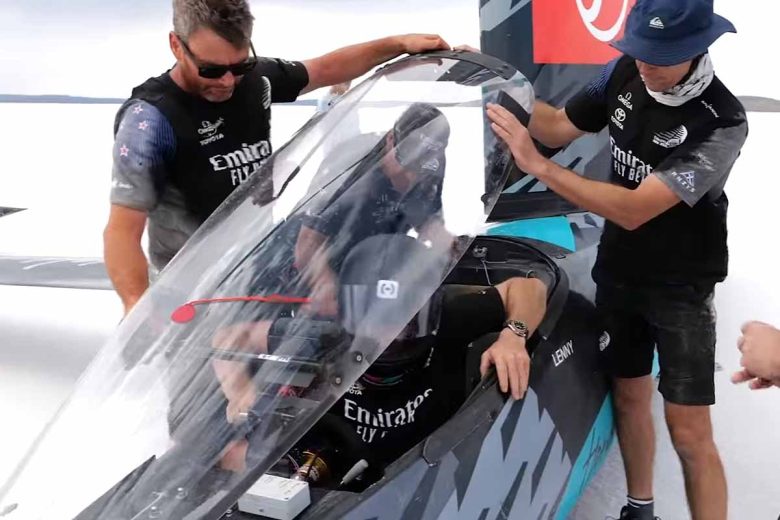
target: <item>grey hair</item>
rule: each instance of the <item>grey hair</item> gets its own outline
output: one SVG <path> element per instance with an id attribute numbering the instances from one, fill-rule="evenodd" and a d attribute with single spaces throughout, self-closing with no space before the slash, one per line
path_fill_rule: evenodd
<path id="1" fill-rule="evenodd" d="M 210 29 L 237 48 L 247 47 L 251 39 L 254 19 L 247 0 L 173 0 L 173 22 L 175 34 L 185 41 L 196 31 L 202 28 Z"/>

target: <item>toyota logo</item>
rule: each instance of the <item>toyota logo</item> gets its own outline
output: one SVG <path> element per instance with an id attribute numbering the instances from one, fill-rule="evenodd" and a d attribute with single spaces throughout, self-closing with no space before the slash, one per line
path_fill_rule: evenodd
<path id="1" fill-rule="evenodd" d="M 622 108 L 618 108 L 615 112 L 615 118 L 620 122 L 621 122 L 625 121 L 626 117 L 626 113 Z"/>

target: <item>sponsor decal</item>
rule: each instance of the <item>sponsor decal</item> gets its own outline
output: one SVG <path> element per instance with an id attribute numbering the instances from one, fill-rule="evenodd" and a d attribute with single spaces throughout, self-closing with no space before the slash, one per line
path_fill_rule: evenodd
<path id="1" fill-rule="evenodd" d="M 424 170 L 433 171 L 438 171 L 440 167 L 440 162 L 439 160 L 435 158 L 431 158 L 422 165 L 422 169 Z"/>
<path id="2" fill-rule="evenodd" d="M 570 340 L 560 348 L 555 351 L 551 354 L 555 365 L 557 367 L 564 363 L 570 356 L 574 353 L 573 340 Z"/>
<path id="3" fill-rule="evenodd" d="M 620 54 L 608 44 L 621 37 L 629 11 L 636 0 L 578 0 L 562 2 L 544 1 L 532 1 L 534 62 L 539 63 L 582 64 L 603 64 Z"/>
<path id="4" fill-rule="evenodd" d="M 604 331 L 601 335 L 599 339 L 599 349 L 603 352 L 609 346 L 611 342 L 611 338 L 608 332 Z"/>
<path id="5" fill-rule="evenodd" d="M 397 281 L 387 280 L 379 280 L 377 283 L 377 287 L 376 294 L 378 299 L 394 300 L 398 298 L 399 292 L 399 284 Z"/>
<path id="6" fill-rule="evenodd" d="M 630 92 L 625 93 L 627 94 L 622 94 L 618 96 L 618 101 L 624 105 L 627 109 L 632 111 L 633 109 L 633 105 L 631 101 L 632 97 L 632 93 Z"/>
<path id="7" fill-rule="evenodd" d="M 707 101 L 702 100 L 701 102 L 704 107 L 712 113 L 715 118 L 719 118 L 719 116 L 718 112 L 714 109 L 713 105 L 706 102 Z"/>
<path id="8" fill-rule="evenodd" d="M 345 398 L 343 413 L 344 418 L 356 424 L 356 430 L 364 442 L 369 444 L 378 439 L 384 438 L 390 430 L 414 423 L 416 410 L 428 399 L 433 392 L 431 387 L 407 402 L 404 406 L 391 410 L 384 410 L 380 408 L 373 410 L 361 407 L 358 402 Z"/>
<path id="9" fill-rule="evenodd" d="M 348 391 L 349 394 L 353 395 L 362 396 L 365 389 L 365 387 L 358 381 L 353 384 Z"/>
<path id="10" fill-rule="evenodd" d="M 689 171 L 681 172 L 671 171 L 670 176 L 674 179 L 686 190 L 691 193 L 695 193 L 695 171 Z"/>
<path id="11" fill-rule="evenodd" d="M 650 20 L 649 25 L 650 28 L 657 29 L 661 29 L 661 30 L 665 29 L 663 22 L 660 17 L 654 17 L 654 18 Z"/>
<path id="12" fill-rule="evenodd" d="M 653 166 L 646 163 L 634 154 L 631 150 L 627 151 L 622 150 L 616 143 L 614 138 L 610 136 L 610 146 L 613 159 L 613 171 L 618 175 L 639 185 L 644 179 L 648 175 L 653 172 Z"/>
<path id="13" fill-rule="evenodd" d="M 117 189 L 123 189 L 128 190 L 133 189 L 133 186 L 127 183 L 125 183 L 116 179 L 115 178 L 112 182 L 112 188 Z"/>
<path id="14" fill-rule="evenodd" d="M 241 148 L 230 153 L 215 155 L 209 158 L 214 172 L 225 172 L 230 176 L 234 186 L 237 186 L 247 181 L 252 174 L 259 170 L 266 158 L 271 155 L 271 144 L 266 140 L 262 140 L 250 145 L 243 143 Z"/>
<path id="15" fill-rule="evenodd" d="M 283 363 L 290 363 L 292 360 L 292 358 L 287 356 L 279 356 L 268 354 L 264 354 L 260 353 L 262 354 L 257 354 L 257 359 L 267 361 L 271 361 Z"/>
<path id="16" fill-rule="evenodd" d="M 199 135 L 208 137 L 212 136 L 216 134 L 220 127 L 224 125 L 224 118 L 219 118 L 216 122 L 212 123 L 208 121 L 202 121 L 201 126 L 198 130 Z"/>
<path id="17" fill-rule="evenodd" d="M 623 130 L 624 128 L 623 123 L 626 118 L 626 111 L 621 108 L 617 108 L 614 114 L 611 118 L 611 120 L 618 129 Z"/>
<path id="18" fill-rule="evenodd" d="M 224 124 L 224 118 L 220 118 L 213 123 L 209 121 L 202 121 L 201 126 L 197 131 L 200 136 L 205 138 L 200 141 L 201 146 L 206 146 L 222 139 L 224 139 L 224 134 L 219 131 Z"/>
<path id="19" fill-rule="evenodd" d="M 688 130 L 684 125 L 681 125 L 673 130 L 656 133 L 653 138 L 653 143 L 657 145 L 668 149 L 677 147 L 687 140 Z"/>

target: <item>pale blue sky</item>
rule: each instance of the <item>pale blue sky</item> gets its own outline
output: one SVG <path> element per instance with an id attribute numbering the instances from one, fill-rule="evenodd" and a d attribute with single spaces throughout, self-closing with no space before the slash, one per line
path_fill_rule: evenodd
<path id="1" fill-rule="evenodd" d="M 128 96 L 131 87 L 169 67 L 173 61 L 166 41 L 171 25 L 171 9 L 169 0 L 0 0 L 0 93 L 31 94 L 61 94 L 114 97 Z M 467 43 L 478 46 L 478 0 L 255 0 L 252 7 L 257 20 L 254 41 L 260 54 L 296 59 L 313 57 L 343 45 L 396 33 L 415 32 L 438 32 L 453 44 Z M 780 46 L 780 38 L 776 23 L 780 16 L 780 2 L 716 0 L 716 10 L 734 21 L 740 34 L 723 37 L 712 50 L 716 71 L 735 93 L 742 95 L 761 95 L 780 98 L 780 75 L 773 66 L 774 53 Z"/>
<path id="2" fill-rule="evenodd" d="M 169 0 L 135 0 L 124 2 L 105 0 L 24 0 L 11 4 L 6 0 L 0 0 L 0 83 L 0 93 L 29 94 L 60 94 L 117 97 L 128 96 L 131 88 L 150 76 L 159 74 L 171 65 L 173 59 L 168 48 L 167 34 L 171 27 L 171 9 Z M 254 43 L 260 54 L 296 59 L 313 57 L 347 44 L 397 33 L 416 32 L 438 32 L 453 43 L 478 44 L 478 0 L 403 0 L 383 1 L 349 0 L 266 0 L 252 2 L 256 21 Z"/>

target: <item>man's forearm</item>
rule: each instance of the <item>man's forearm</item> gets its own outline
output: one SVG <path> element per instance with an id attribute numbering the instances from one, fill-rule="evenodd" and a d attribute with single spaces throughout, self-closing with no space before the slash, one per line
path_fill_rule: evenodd
<path id="1" fill-rule="evenodd" d="M 502 284 L 498 289 L 504 300 L 504 305 L 507 319 L 521 321 L 529 328 L 529 334 L 533 334 L 543 319 L 546 311 L 547 289 L 543 282 L 535 278 L 513 278 Z"/>
<path id="2" fill-rule="evenodd" d="M 148 263 L 140 244 L 129 237 L 125 237 L 118 233 L 106 232 L 104 239 L 104 257 L 107 271 L 116 291 L 121 299 L 127 313 L 137 302 L 149 286 L 148 272 Z"/>
<path id="3" fill-rule="evenodd" d="M 632 202 L 633 192 L 627 188 L 603 182 L 587 179 L 549 160 L 545 160 L 528 173 L 536 177 L 553 191 L 580 208 L 597 214 L 628 230 L 635 229 L 644 222 L 638 209 Z"/>
<path id="4" fill-rule="evenodd" d="M 302 273 L 305 279 L 313 286 L 324 281 L 332 281 L 336 279 L 335 274 L 329 264 L 328 245 L 328 236 L 302 225 L 295 248 L 295 266 L 298 271 Z"/>
<path id="5" fill-rule="evenodd" d="M 531 116 L 528 128 L 529 132 L 533 138 L 550 148 L 557 148 L 566 144 L 561 141 L 556 134 L 555 129 L 555 118 L 557 110 L 556 108 L 540 100 L 535 100 L 533 112 Z"/>
<path id="6" fill-rule="evenodd" d="M 586 133 L 580 130 L 572 124 L 564 110 L 554 107 L 540 100 L 536 100 L 528 127 L 529 132 L 532 137 L 549 148 L 554 149 L 563 147 L 580 137 Z"/>
<path id="7" fill-rule="evenodd" d="M 303 92 L 308 92 L 327 85 L 331 85 L 350 81 L 365 74 L 377 66 L 404 53 L 405 49 L 403 43 L 400 38 L 395 36 L 340 48 L 316 59 L 317 72 Z"/>
<path id="8" fill-rule="evenodd" d="M 394 36 L 342 48 L 320 57 L 304 62 L 309 74 L 309 83 L 303 92 L 308 92 L 324 86 L 350 81 L 365 74 L 378 65 L 405 53 L 413 54 L 441 49 L 450 49 L 449 45 L 438 35 L 412 34 Z"/>

